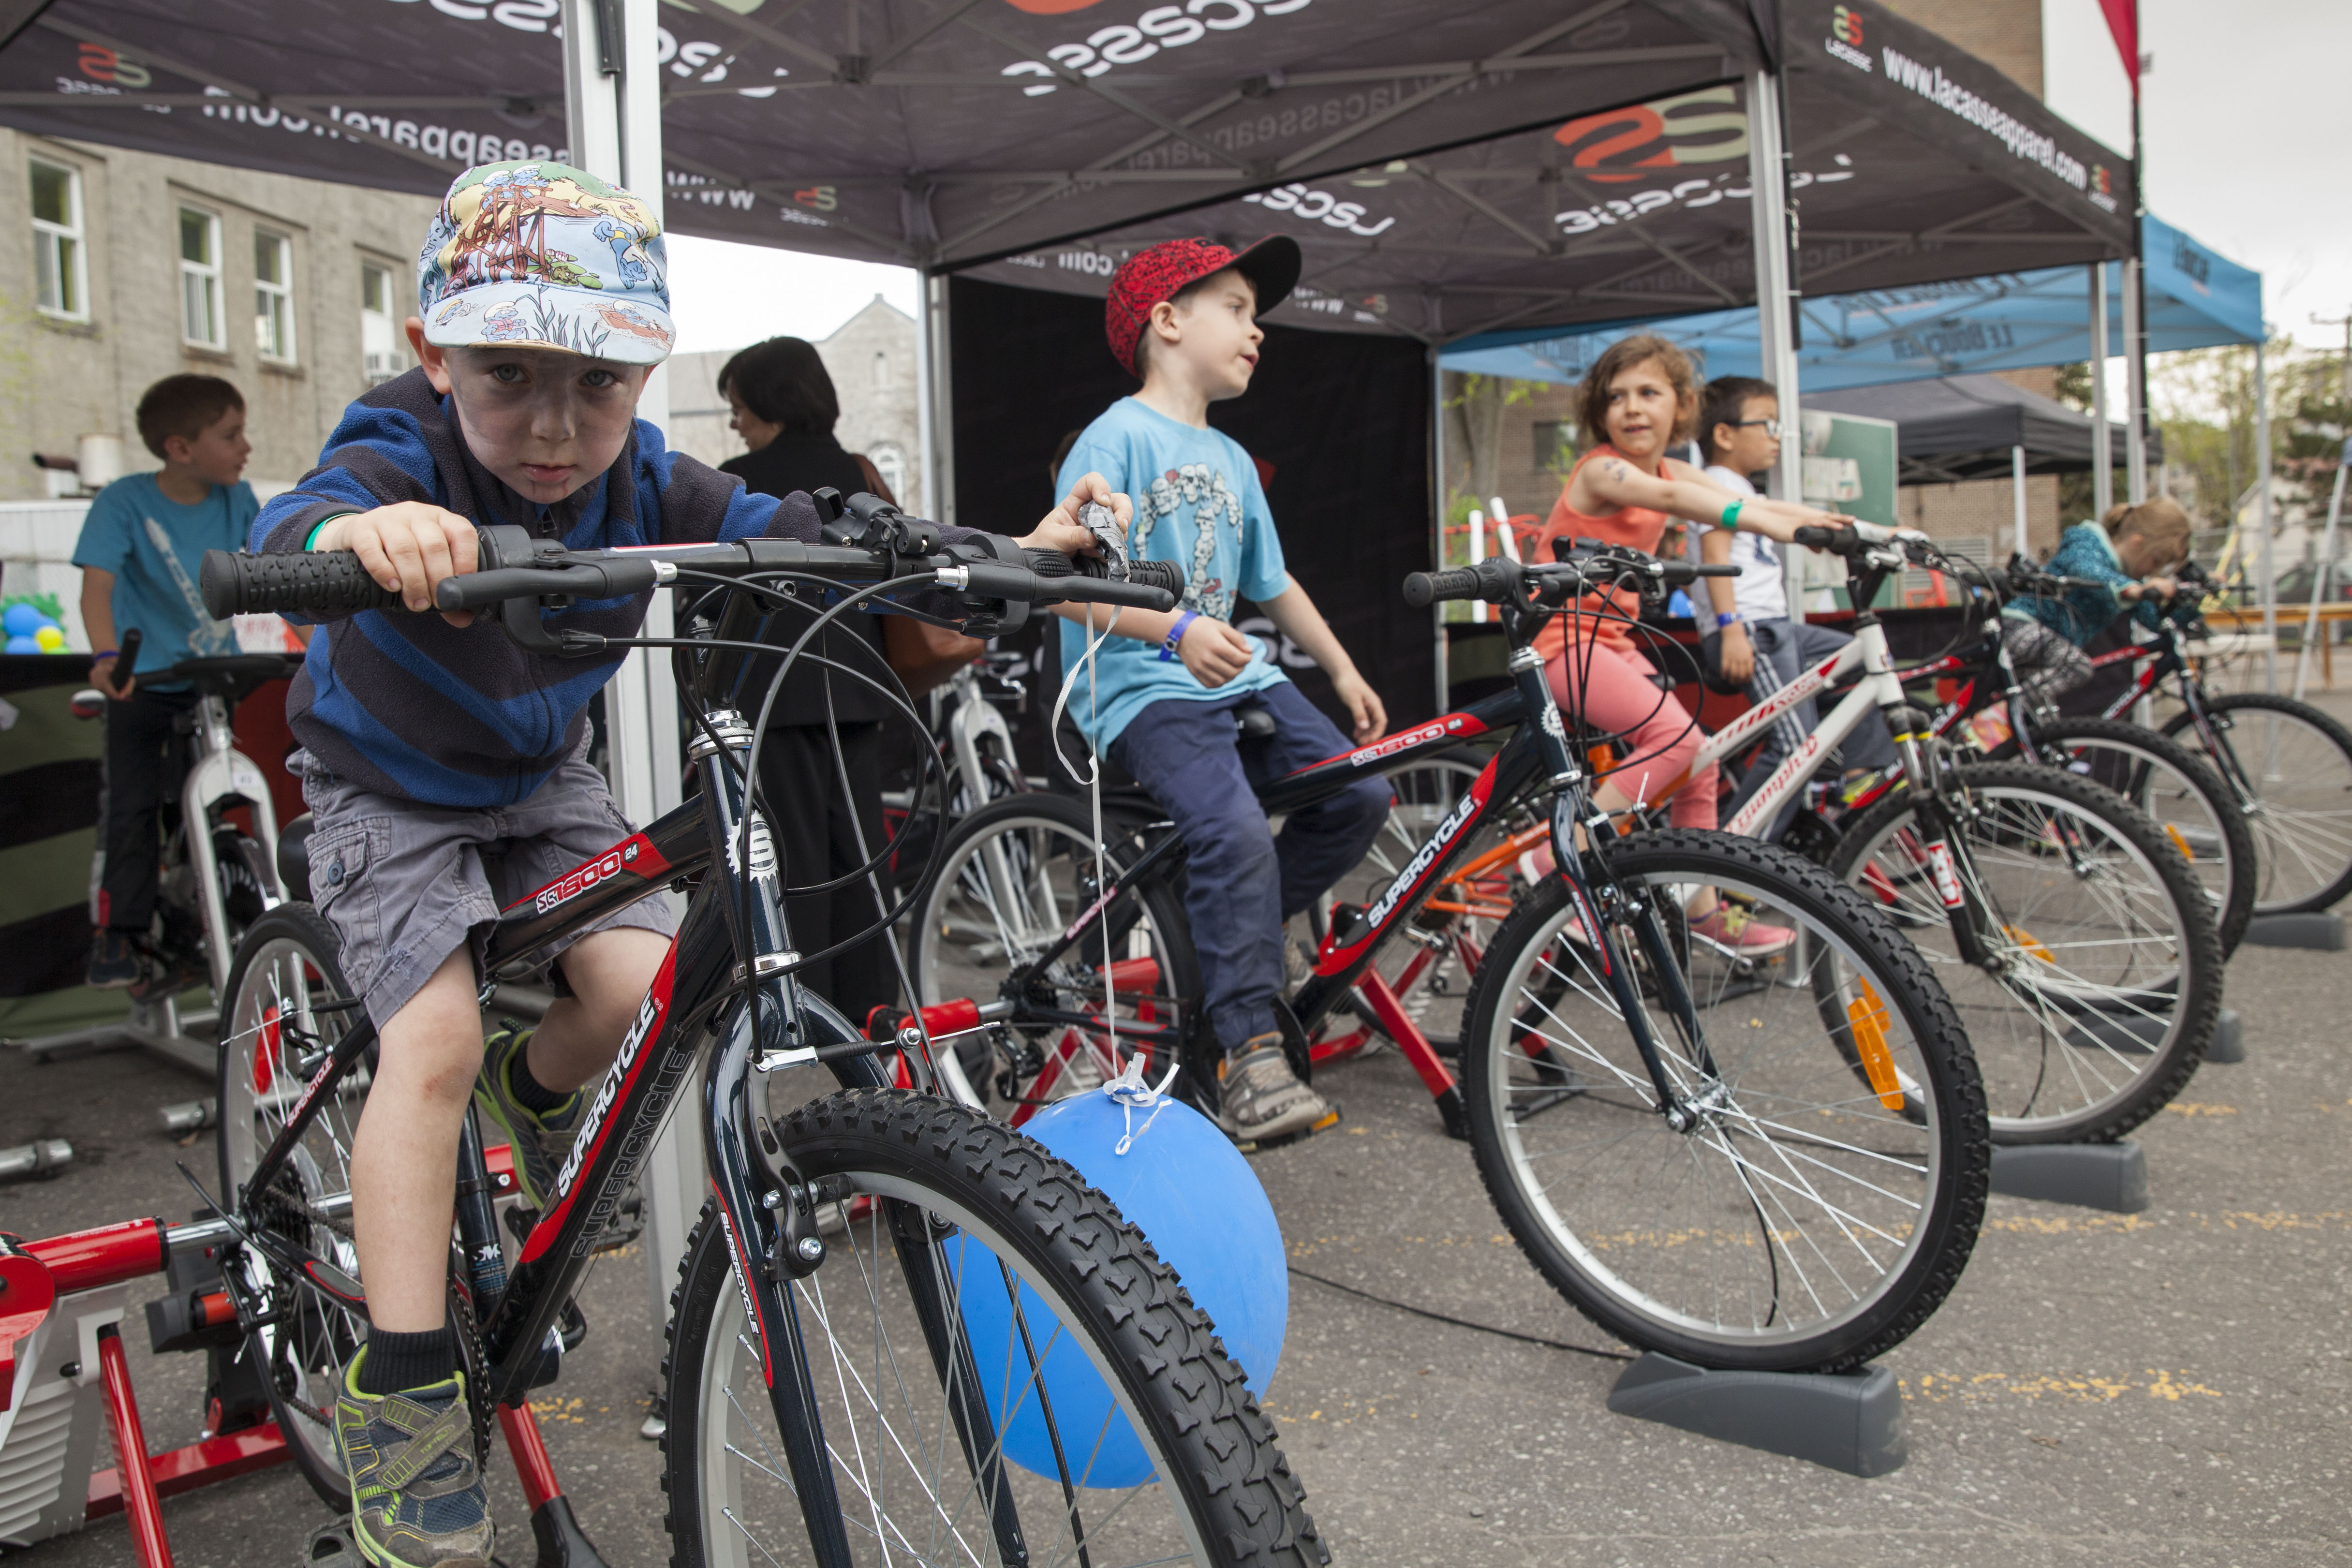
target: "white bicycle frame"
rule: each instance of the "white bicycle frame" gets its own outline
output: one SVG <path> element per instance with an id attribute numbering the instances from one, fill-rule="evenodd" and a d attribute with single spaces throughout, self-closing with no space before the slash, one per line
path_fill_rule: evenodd
<path id="1" fill-rule="evenodd" d="M 1704 742 L 1690 766 L 1692 774 L 1732 757 L 1798 705 L 1861 670 L 1863 677 L 1854 689 L 1828 713 L 1779 766 L 1765 785 L 1723 826 L 1728 833 L 1755 837 L 1801 788 L 1819 766 L 1822 757 L 1843 743 L 1873 708 L 1887 715 L 1906 702 L 1901 681 L 1893 669 L 1885 628 L 1866 617 L 1847 647 L 1798 678 Z M 1872 529 L 1893 542 L 1899 530 Z"/>

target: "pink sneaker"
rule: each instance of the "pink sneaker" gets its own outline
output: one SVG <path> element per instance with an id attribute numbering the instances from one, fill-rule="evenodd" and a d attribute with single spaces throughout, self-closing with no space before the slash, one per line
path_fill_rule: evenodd
<path id="1" fill-rule="evenodd" d="M 1794 942 L 1796 933 L 1792 930 L 1757 921 L 1747 910 L 1721 901 L 1707 916 L 1689 921 L 1690 933 L 1742 956 L 1760 956 L 1784 950 Z"/>

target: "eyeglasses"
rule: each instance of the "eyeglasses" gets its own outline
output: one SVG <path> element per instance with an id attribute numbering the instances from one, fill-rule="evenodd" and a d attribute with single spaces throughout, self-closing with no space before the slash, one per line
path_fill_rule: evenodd
<path id="1" fill-rule="evenodd" d="M 1781 433 L 1780 421 L 1776 417 L 1754 420 L 1745 420 L 1730 422 L 1736 429 L 1760 426 L 1770 438 L 1779 439 Z"/>

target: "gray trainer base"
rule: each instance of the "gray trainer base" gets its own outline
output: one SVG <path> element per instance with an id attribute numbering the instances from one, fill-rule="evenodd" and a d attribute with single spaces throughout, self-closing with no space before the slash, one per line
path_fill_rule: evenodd
<path id="1" fill-rule="evenodd" d="M 2225 1007 L 2219 1012 L 2213 1032 L 2204 1053 L 2204 1061 L 2215 1063 L 2242 1063 L 2246 1058 L 2242 1016 L 2235 1010 Z"/>
<path id="2" fill-rule="evenodd" d="M 2346 944 L 2343 917 L 2332 910 L 2315 912 L 2253 914 L 2242 940 L 2248 944 L 2277 948 L 2296 948 L 2332 952 L 2344 951 Z"/>
<path id="3" fill-rule="evenodd" d="M 2137 1142 L 2126 1141 L 2114 1143 L 1998 1146 L 1992 1150 L 1990 1192 L 2004 1195 L 2126 1213 L 2143 1212 L 2150 1204 L 2145 1152 Z"/>
<path id="4" fill-rule="evenodd" d="M 2074 1016 L 2066 1037 L 2069 1044 L 2082 1050 L 2109 1050 L 2130 1055 L 2148 1054 L 2158 1047 L 2169 1026 L 2169 1019 L 2147 1014 L 2105 1013 L 2091 1011 Z"/>
<path id="5" fill-rule="evenodd" d="M 1643 1355 L 1620 1377 L 1607 1401 L 1612 1412 L 1665 1424 L 1700 1435 L 1790 1457 L 1862 1478 L 1883 1476 L 1900 1468 L 1908 1458 L 1902 1400 L 1893 1373 L 1876 1365 L 1849 1375 L 1709 1371 L 1652 1352 Z"/>

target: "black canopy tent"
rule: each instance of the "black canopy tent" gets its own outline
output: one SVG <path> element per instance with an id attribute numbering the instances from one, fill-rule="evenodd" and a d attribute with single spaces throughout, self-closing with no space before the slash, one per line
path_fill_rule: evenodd
<path id="1" fill-rule="evenodd" d="M 2086 472 L 2095 467 L 2096 446 L 2093 417 L 1988 373 L 1808 395 L 1804 407 L 1895 421 L 1901 484 L 1944 484 L 1985 479 Z M 2109 467 L 2122 467 L 2126 458 L 2126 434 L 2119 426 L 2108 426 Z"/>

